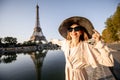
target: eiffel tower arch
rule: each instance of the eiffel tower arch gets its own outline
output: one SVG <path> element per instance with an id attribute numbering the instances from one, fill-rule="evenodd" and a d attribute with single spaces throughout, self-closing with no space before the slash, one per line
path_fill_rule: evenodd
<path id="1" fill-rule="evenodd" d="M 32 36 L 30 37 L 30 41 L 35 42 L 47 43 L 47 41 L 44 35 L 43 34 L 42 30 L 40 26 L 39 19 L 39 7 L 40 6 L 36 5 L 36 22 Z"/>

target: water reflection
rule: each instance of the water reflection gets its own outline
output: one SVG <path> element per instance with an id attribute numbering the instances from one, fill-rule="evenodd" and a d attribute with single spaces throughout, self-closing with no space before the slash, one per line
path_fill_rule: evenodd
<path id="1" fill-rule="evenodd" d="M 3 55 L 0 55 L 0 63 L 11 63 L 16 60 L 17 56 L 16 53 L 7 53 Z"/>
<path id="2" fill-rule="evenodd" d="M 43 50 L 41 51 L 31 52 L 30 55 L 32 60 L 33 60 L 35 67 L 37 80 L 40 80 L 41 78 L 41 71 L 43 62 L 45 57 L 47 53 L 47 50 Z"/>
<path id="3" fill-rule="evenodd" d="M 29 55 L 33 62 L 34 66 L 35 69 L 34 69 L 36 74 L 35 75 L 36 75 L 36 79 L 34 79 L 34 80 L 41 80 L 41 69 L 42 69 L 42 65 L 45 57 L 48 51 L 48 50 L 40 50 L 40 51 L 35 51 L 35 52 L 24 52 L 24 53 L 9 53 L 9 52 L 4 54 L 0 54 L 0 64 L 2 64 L 2 65 L 5 64 L 6 66 L 9 65 L 11 63 L 15 62 L 16 61 L 17 62 L 17 58 L 20 54 Z M 6 80 L 6 78 L 3 78 L 9 75 L 4 75 L 4 76 L 2 76 L 0 75 L 0 80 Z M 20 74 L 18 70 L 19 70 L 19 67 L 16 72 L 18 71 L 18 72 L 20 75 L 19 76 L 23 74 Z M 30 77 L 27 74 L 26 77 Z M 28 73 L 24 71 L 24 73 Z M 3 73 L 7 73 L 7 72 L 3 72 Z M 20 69 L 20 70 L 23 70 L 23 69 Z M 13 72 L 14 75 L 14 72 L 12 71 L 11 72 Z M 18 75 L 15 75 L 15 76 L 18 76 Z M 9 79 L 9 80 L 12 80 L 12 79 Z M 2 74 L 2 72 L 0 74 Z M 9 77 L 11 77 L 10 75 Z M 33 80 L 32 78 L 31 80 Z M 1 69 L 1 66 L 0 69 Z M 33 75 L 30 75 L 33 76 Z M 19 77 L 16 77 L 19 78 Z M 26 64 L 25 65 L 26 65 Z M 10 67 L 9 67 L 10 68 Z M 25 67 L 24 68 L 25 68 Z M 15 79 L 16 80 L 16 79 Z M 20 80 L 20 79 L 19 79 Z M 24 79 L 23 79 L 24 80 Z M 29 79 L 30 80 L 30 79 Z"/>
<path id="4" fill-rule="evenodd" d="M 15 53 L 7 53 L 1 54 L 0 52 L 0 80 L 64 80 L 65 75 L 64 73 L 65 61 L 64 56 L 61 51 L 62 50 L 42 50 L 38 51 L 26 52 L 17 53 L 13 52 Z"/>
<path id="5" fill-rule="evenodd" d="M 35 59 L 38 60 L 40 58 L 42 61 L 46 55 L 48 50 L 41 50 L 41 51 L 27 52 L 17 53 L 13 52 L 15 53 L 9 53 L 9 52 L 2 54 L 0 52 L 0 64 L 3 63 L 8 64 L 6 63 L 11 63 L 17 60 L 17 54 L 29 54 L 33 60 L 33 57 L 35 61 Z"/>

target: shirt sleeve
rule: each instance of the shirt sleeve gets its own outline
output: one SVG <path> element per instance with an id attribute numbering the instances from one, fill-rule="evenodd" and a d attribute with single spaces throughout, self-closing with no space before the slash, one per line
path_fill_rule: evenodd
<path id="1" fill-rule="evenodd" d="M 112 54 L 107 46 L 101 41 L 97 42 L 97 43 L 93 49 L 92 50 L 92 51 L 95 56 L 98 63 L 105 66 L 113 66 L 114 64 L 114 62 Z"/>

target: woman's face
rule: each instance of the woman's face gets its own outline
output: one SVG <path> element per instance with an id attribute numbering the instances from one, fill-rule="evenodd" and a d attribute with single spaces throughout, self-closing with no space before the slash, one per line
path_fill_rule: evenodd
<path id="1" fill-rule="evenodd" d="M 79 38 L 82 33 L 82 31 L 78 29 L 80 28 L 76 26 L 79 26 L 77 24 L 73 24 L 70 28 L 69 33 L 72 39 L 79 39 Z"/>

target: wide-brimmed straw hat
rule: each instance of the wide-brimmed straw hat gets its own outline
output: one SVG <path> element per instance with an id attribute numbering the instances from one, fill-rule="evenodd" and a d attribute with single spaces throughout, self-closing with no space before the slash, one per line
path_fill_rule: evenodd
<path id="1" fill-rule="evenodd" d="M 58 30 L 59 30 L 59 33 L 65 38 L 67 38 L 67 33 L 68 29 L 71 25 L 76 24 L 85 28 L 88 34 L 89 39 L 92 37 L 93 31 L 94 28 L 92 24 L 87 18 L 78 16 L 75 16 L 68 18 L 63 21 L 60 26 Z"/>

